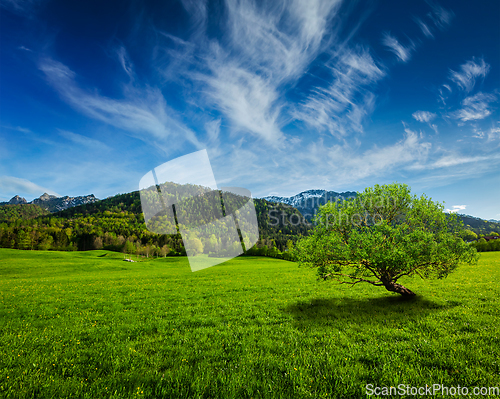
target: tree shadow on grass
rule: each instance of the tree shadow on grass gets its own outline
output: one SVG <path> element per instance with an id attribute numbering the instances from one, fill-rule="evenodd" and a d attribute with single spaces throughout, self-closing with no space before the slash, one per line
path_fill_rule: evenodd
<path id="1" fill-rule="evenodd" d="M 347 298 L 317 298 L 292 304 L 283 309 L 285 313 L 291 314 L 299 325 L 309 324 L 322 325 L 332 325 L 340 323 L 371 324 L 382 324 L 407 321 L 413 319 L 420 319 L 431 313 L 452 308 L 459 305 L 459 302 L 450 301 L 444 304 L 435 302 L 419 296 L 409 299 L 397 296 L 386 296 L 374 298 L 361 299 Z"/>

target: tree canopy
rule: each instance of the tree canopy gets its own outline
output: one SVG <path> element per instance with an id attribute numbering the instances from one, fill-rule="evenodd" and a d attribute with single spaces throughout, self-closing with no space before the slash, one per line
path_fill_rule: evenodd
<path id="1" fill-rule="evenodd" d="M 335 279 L 342 283 L 353 285 L 362 282 L 384 287 L 388 290 L 406 296 L 415 296 L 412 291 L 397 282 L 401 277 L 418 275 L 423 278 L 444 278 L 462 263 L 475 263 L 478 256 L 474 247 L 464 242 L 461 236 L 464 226 L 455 214 L 445 214 L 443 205 L 423 196 L 412 195 L 408 185 L 395 183 L 387 185 L 376 185 L 361 192 L 353 199 L 328 203 L 320 208 L 315 220 L 315 226 L 311 235 L 300 240 L 294 248 L 294 253 L 300 265 L 317 268 L 319 276 L 324 279 Z"/>

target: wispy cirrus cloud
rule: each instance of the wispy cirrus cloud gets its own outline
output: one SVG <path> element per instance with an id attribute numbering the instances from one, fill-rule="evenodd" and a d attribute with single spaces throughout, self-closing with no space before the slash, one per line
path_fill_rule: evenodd
<path id="1" fill-rule="evenodd" d="M 180 143 L 186 139 L 196 146 L 201 147 L 195 134 L 181 122 L 174 118 L 175 112 L 167 106 L 166 102 L 160 90 L 151 88 L 138 89 L 132 86 L 127 89 L 127 98 L 123 100 L 118 100 L 102 96 L 94 90 L 93 92 L 80 88 L 76 82 L 76 74 L 65 65 L 49 58 L 45 58 L 39 63 L 39 68 L 45 75 L 48 82 L 59 94 L 62 98 L 73 107 L 88 116 L 129 132 L 142 139 L 153 140 L 164 142 L 168 138 L 177 137 Z M 149 136 L 144 138 L 144 132 Z"/>
<path id="2" fill-rule="evenodd" d="M 455 119 L 458 119 L 463 122 L 478 120 L 484 119 L 489 116 L 492 112 L 489 106 L 490 103 L 494 102 L 498 99 L 495 95 L 486 93 L 479 92 L 472 96 L 467 97 L 461 102 L 462 108 L 456 111 L 451 113 L 450 116 Z"/>
<path id="3" fill-rule="evenodd" d="M 492 127 L 486 131 L 486 132 L 476 126 L 472 126 L 474 127 L 472 128 L 474 133 L 472 137 L 480 139 L 486 139 L 487 142 L 492 142 L 498 140 L 500 140 L 500 127 Z"/>
<path id="4" fill-rule="evenodd" d="M 340 146 L 335 146 L 329 150 L 332 166 L 339 165 L 346 176 L 345 178 L 352 182 L 369 177 L 381 176 L 386 173 L 391 172 L 398 168 L 404 168 L 409 166 L 416 162 L 420 162 L 424 163 L 428 156 L 432 143 L 424 141 L 420 135 L 406 127 L 404 138 L 394 144 L 380 148 L 376 146 L 362 154 L 348 153 Z"/>
<path id="5" fill-rule="evenodd" d="M 218 58 L 210 61 L 212 72 L 209 76 L 198 74 L 198 78 L 211 88 L 205 92 L 207 100 L 227 117 L 231 123 L 234 130 L 243 134 L 249 133 L 276 145 L 283 137 L 279 122 L 280 106 L 278 102 L 280 95 L 277 88 L 272 82 L 229 61 L 225 62 Z"/>
<path id="6" fill-rule="evenodd" d="M 457 120 L 459 126 L 463 125 L 467 122 L 472 122 L 485 119 L 494 113 L 491 104 L 499 100 L 495 94 L 475 90 L 479 80 L 484 80 L 488 74 L 491 66 L 482 59 L 473 58 L 460 65 L 458 71 L 450 69 L 448 79 L 450 83 L 444 83 L 438 90 L 438 100 L 449 109 L 456 109 L 443 114 L 443 117 Z M 473 126 L 474 130 L 474 137 L 479 138 L 484 137 L 484 133 L 477 126 Z M 463 98 L 459 104 L 453 106 L 453 102 L 457 101 L 461 97 Z M 471 95 L 474 90 L 476 93 Z"/>
<path id="7" fill-rule="evenodd" d="M 386 32 L 383 36 L 382 40 L 382 44 L 386 46 L 388 50 L 395 54 L 399 61 L 403 62 L 407 62 L 411 58 L 411 54 L 415 47 L 412 42 L 406 45 L 401 44 L 395 37 L 388 32 Z"/>
<path id="8" fill-rule="evenodd" d="M 321 140 L 308 145 L 305 150 L 298 153 L 286 168 L 294 185 L 300 184 L 304 189 L 313 185 L 322 186 L 326 185 L 338 187 L 342 186 L 347 187 L 357 184 L 365 179 L 376 178 L 406 169 L 415 163 L 425 163 L 432 146 L 430 142 L 426 141 L 421 135 L 409 129 L 405 129 L 405 135 L 395 143 L 385 146 L 374 146 L 364 151 L 360 151 L 358 147 L 347 144 L 328 146 Z M 304 166 L 316 171 L 312 174 L 304 175 L 300 172 Z"/>
<path id="9" fill-rule="evenodd" d="M 342 53 L 329 64 L 330 73 L 333 78 L 332 83 L 325 87 L 316 87 L 304 102 L 300 103 L 293 112 L 294 118 L 305 123 L 319 131 L 326 131 L 336 137 L 342 137 L 347 135 L 349 131 L 362 131 L 362 120 L 374 109 L 375 95 L 369 89 L 387 74 L 384 69 L 376 63 L 367 49 L 362 47 L 358 47 L 353 49 L 349 49 Z"/>
<path id="10" fill-rule="evenodd" d="M 425 37 L 430 38 L 434 38 L 434 36 L 428 24 L 426 23 L 421 19 L 417 17 L 414 18 L 414 19 L 416 23 L 417 23 Z"/>
<path id="11" fill-rule="evenodd" d="M 460 70 L 456 71 L 450 70 L 449 79 L 453 82 L 462 90 L 466 92 L 472 91 L 478 78 L 485 78 L 488 73 L 490 69 L 490 65 L 485 62 L 482 58 L 476 61 L 477 59 L 473 58 L 460 66 Z"/>
<path id="12" fill-rule="evenodd" d="M 265 157 L 257 156 L 256 152 L 247 147 L 239 148 L 231 151 L 227 159 L 225 155 L 214 162 L 216 176 L 227 185 L 231 180 L 231 174 L 238 174 L 238 178 L 242 179 L 260 188 L 254 193 L 257 197 L 267 195 L 278 190 L 283 195 L 296 193 L 314 187 L 332 187 L 349 189 L 369 179 L 382 177 L 408 170 L 415 164 L 425 164 L 432 148 L 431 143 L 420 134 L 409 129 L 405 129 L 404 135 L 394 143 L 383 146 L 372 145 L 369 149 L 361 151 L 359 145 L 346 143 L 329 145 L 321 138 L 307 144 L 301 143 L 286 143 L 285 148 L 279 150 L 282 154 L 267 150 Z M 229 172 L 225 166 L 229 161 L 233 166 Z M 314 171 L 307 173 L 303 170 Z"/>
<path id="13" fill-rule="evenodd" d="M 96 150 L 108 150 L 109 148 L 107 145 L 98 140 L 93 139 L 79 134 L 64 130 L 59 129 L 59 134 L 66 139 L 78 145 L 82 146 Z"/>
<path id="14" fill-rule="evenodd" d="M 430 4 L 432 11 L 428 13 L 428 17 L 432 20 L 437 27 L 442 30 L 446 29 L 451 23 L 455 15 L 453 11 L 446 9 L 440 5 L 436 3 L 431 2 Z"/>
<path id="15" fill-rule="evenodd" d="M 41 195 L 45 192 L 52 195 L 61 196 L 52 190 L 41 186 L 28 180 L 11 176 L 0 176 L 0 190 L 4 195 L 6 194 L 14 196 L 15 195 L 19 195 L 23 196 L 28 195 Z"/>
<path id="16" fill-rule="evenodd" d="M 500 160 L 500 154 L 493 154 L 483 155 L 469 156 L 461 154 L 457 152 L 454 152 L 449 154 L 443 155 L 432 161 L 424 164 L 414 164 L 411 168 L 416 170 L 448 168 L 460 166 L 464 166 L 473 164 L 476 166 L 483 168 L 485 164 L 490 163 L 497 164 Z"/>
<path id="17" fill-rule="evenodd" d="M 493 127 L 489 129 L 487 137 L 488 137 L 488 141 L 491 141 L 500 140 L 500 127 Z"/>
<path id="18" fill-rule="evenodd" d="M 281 130 L 282 122 L 288 118 L 282 115 L 282 110 L 286 103 L 282 96 L 285 85 L 295 80 L 302 75 L 310 63 L 322 50 L 322 44 L 327 35 L 331 35 L 327 25 L 340 6 L 341 1 L 313 1 L 306 4 L 299 1 L 292 1 L 288 7 L 276 2 L 257 4 L 251 1 L 225 2 L 227 19 L 224 27 L 229 41 L 210 41 L 207 53 L 203 60 L 209 73 L 197 73 L 193 77 L 206 85 L 204 93 L 209 102 L 229 120 L 235 131 L 243 135 L 250 134 L 274 144 L 283 140 L 284 136 Z M 198 11 L 198 20 L 207 17 L 202 12 Z"/>
<path id="19" fill-rule="evenodd" d="M 132 64 L 129 58 L 126 50 L 124 46 L 121 46 L 117 48 L 116 53 L 119 61 L 123 69 L 132 81 L 134 78 L 134 73 Z"/>
<path id="20" fill-rule="evenodd" d="M 417 111 L 412 114 L 412 115 L 414 119 L 420 122 L 427 122 L 425 123 L 431 122 L 434 118 L 435 120 L 436 115 L 437 114 L 426 111 Z"/>

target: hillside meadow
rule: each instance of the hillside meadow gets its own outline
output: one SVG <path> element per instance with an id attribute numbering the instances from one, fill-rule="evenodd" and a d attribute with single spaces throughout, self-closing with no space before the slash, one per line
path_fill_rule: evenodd
<path id="1" fill-rule="evenodd" d="M 298 268 L 295 263 L 270 258 L 242 257 L 192 274 L 185 257 L 149 259 L 134 263 L 124 262 L 122 254 L 104 251 L 72 252 L 0 250 L 0 398 L 353 398 L 366 397 L 365 385 L 394 386 L 401 384 L 417 387 L 434 384 L 468 387 L 500 385 L 500 252 L 482 253 L 478 265 L 462 267 L 444 280 L 407 279 L 402 282 L 419 295 L 415 301 L 405 301 L 381 288 L 359 284 L 353 287 L 317 281 L 314 270 Z"/>

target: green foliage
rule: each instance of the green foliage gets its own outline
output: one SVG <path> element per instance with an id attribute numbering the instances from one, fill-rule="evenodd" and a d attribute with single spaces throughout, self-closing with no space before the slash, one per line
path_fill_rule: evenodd
<path id="1" fill-rule="evenodd" d="M 483 235 L 489 235 L 493 232 L 500 233 L 500 223 L 496 222 L 493 222 L 485 220 L 468 215 L 458 215 L 463 222 L 466 228 L 472 231 L 478 235 L 482 234 Z"/>
<path id="2" fill-rule="evenodd" d="M 419 197 L 412 195 L 408 186 L 401 184 L 390 184 L 366 189 L 354 199 L 341 202 L 329 203 L 321 207 L 316 219 L 316 225 L 311 235 L 298 242 L 294 251 L 300 265 L 317 268 L 320 278 L 334 278 L 342 283 L 355 284 L 359 282 L 367 282 L 404 295 L 414 295 L 410 291 L 396 283 L 403 276 L 413 276 L 443 278 L 456 269 L 461 262 L 472 263 L 477 260 L 475 249 L 464 242 L 460 237 L 462 227 L 456 215 L 445 215 L 442 206 L 423 195 Z"/>
<path id="3" fill-rule="evenodd" d="M 122 194 L 97 202 L 82 205 L 51 214 L 46 210 L 35 205 L 9 205 L 0 207 L 0 247 L 7 248 L 50 250 L 82 250 L 103 249 L 145 256 L 164 256 L 161 249 L 166 245 L 169 249 L 167 254 L 173 256 L 186 254 L 180 234 L 155 234 L 148 230 L 144 222 L 139 191 L 126 194 Z M 302 223 L 295 225 L 288 221 L 301 216 L 296 209 L 254 198 L 261 242 L 267 240 L 270 246 L 276 247 L 277 251 L 259 251 L 265 256 L 279 256 L 286 248 L 287 241 L 295 240 L 308 233 L 308 226 Z M 208 208 L 205 202 L 188 198 L 183 200 L 184 209 L 192 209 L 193 214 L 200 213 L 200 207 Z M 178 195 L 189 189 L 191 194 L 201 194 L 207 189 L 197 186 L 184 187 L 170 183 L 173 187 L 172 191 L 178 191 Z M 169 223 L 166 218 L 159 216 L 152 220 L 149 226 L 159 231 Z M 237 196 L 226 196 L 226 207 L 235 209 L 241 206 Z M 223 243 L 212 241 L 202 249 L 206 253 L 218 251 Z M 272 218 L 273 212 L 280 216 L 279 222 Z M 206 216 L 214 216 L 209 208 Z"/>
<path id="4" fill-rule="evenodd" d="M 24 204 L 10 205 L 6 205 L 0 206 L 0 223 L 5 222 L 14 222 L 19 219 L 32 219 L 41 216 L 50 214 L 50 212 L 44 209 L 37 205 L 31 204 Z"/>
<path id="5" fill-rule="evenodd" d="M 471 241 L 476 240 L 478 239 L 478 235 L 474 232 L 468 229 L 464 230 L 462 237 L 465 241 Z"/>
<path id="6" fill-rule="evenodd" d="M 478 265 L 459 269 L 446 280 L 414 281 L 422 297 L 410 302 L 391 297 L 369 284 L 354 290 L 344 286 L 322 285 L 310 278 L 312 270 L 300 269 L 293 263 L 266 258 L 237 258 L 201 272 L 192 273 L 185 258 L 147 259 L 132 263 L 122 261 L 125 255 L 106 251 L 68 252 L 22 251 L 0 248 L 0 318 L 0 397 L 7 399 L 44 398 L 323 398 L 365 398 L 365 385 L 392 386 L 399 384 L 419 387 L 434 383 L 450 387 L 499 386 L 500 339 L 499 334 L 500 285 L 491 283 L 500 280 L 500 253 L 483 253 Z"/>
<path id="7" fill-rule="evenodd" d="M 470 244 L 475 247 L 478 252 L 496 251 L 500 251 L 500 239 L 493 239 L 488 241 L 484 238 L 482 238 Z"/>

